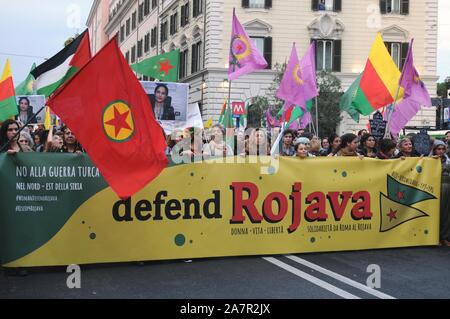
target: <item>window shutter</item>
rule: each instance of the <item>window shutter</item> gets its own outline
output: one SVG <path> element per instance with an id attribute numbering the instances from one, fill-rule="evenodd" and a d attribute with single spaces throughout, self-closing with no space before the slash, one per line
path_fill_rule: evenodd
<path id="1" fill-rule="evenodd" d="M 264 57 L 266 60 L 268 64 L 267 68 L 265 69 L 271 69 L 272 65 L 272 37 L 268 37 L 264 38 Z"/>
<path id="2" fill-rule="evenodd" d="M 341 72 L 341 61 L 342 41 L 340 40 L 336 40 L 334 41 L 333 42 L 333 72 Z"/>
<path id="3" fill-rule="evenodd" d="M 319 7 L 319 0 L 312 0 L 312 4 L 311 5 L 312 11 L 318 11 Z"/>
<path id="4" fill-rule="evenodd" d="M 193 3 L 193 17 L 196 17 L 197 15 L 197 1 L 194 0 Z"/>
<path id="5" fill-rule="evenodd" d="M 386 9 L 387 3 L 386 5 L 386 0 L 380 0 L 380 10 L 381 14 L 386 14 Z"/>
<path id="6" fill-rule="evenodd" d="M 408 15 L 409 13 L 409 0 L 401 0 L 401 8 L 400 13 L 403 15 Z"/>
<path id="7" fill-rule="evenodd" d="M 312 39 L 311 38 L 310 43 L 314 43 L 315 53 L 315 67 L 317 71 L 317 55 L 318 57 L 317 48 L 317 43 L 316 39 Z"/>
<path id="8" fill-rule="evenodd" d="M 406 60 L 409 47 L 409 43 L 401 43 L 401 58 L 400 71 L 402 71 L 404 64 Z"/>
<path id="9" fill-rule="evenodd" d="M 385 42 L 385 45 L 389 53 L 389 55 L 393 54 L 391 52 L 392 46 L 391 44 L 393 43 L 389 42 Z"/>
<path id="10" fill-rule="evenodd" d="M 270 9 L 272 6 L 272 0 L 265 0 L 265 7 L 266 9 Z"/>
<path id="11" fill-rule="evenodd" d="M 242 7 L 245 8 L 249 8 L 249 0 L 242 0 Z"/>
<path id="12" fill-rule="evenodd" d="M 340 0 L 334 0 L 334 12 L 340 12 L 342 9 L 342 1 Z"/>

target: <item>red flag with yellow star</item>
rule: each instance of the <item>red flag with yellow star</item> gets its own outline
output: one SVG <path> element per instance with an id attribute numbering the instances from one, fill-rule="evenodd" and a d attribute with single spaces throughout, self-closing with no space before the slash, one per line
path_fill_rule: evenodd
<path id="1" fill-rule="evenodd" d="M 166 166 L 168 162 L 164 152 L 166 147 L 162 129 L 156 121 L 153 114 L 151 105 L 142 87 L 120 51 L 114 38 L 74 76 L 62 87 L 56 91 L 47 104 L 74 133 L 113 190 L 123 199 L 131 196 L 157 177 Z"/>

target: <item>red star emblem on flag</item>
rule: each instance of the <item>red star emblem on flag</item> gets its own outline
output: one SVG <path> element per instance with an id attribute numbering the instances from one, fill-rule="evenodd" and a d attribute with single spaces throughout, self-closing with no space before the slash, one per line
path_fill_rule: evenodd
<path id="1" fill-rule="evenodd" d="M 391 209 L 390 208 L 390 213 L 387 214 L 387 215 L 390 219 L 391 222 L 393 219 L 397 219 L 397 215 L 396 217 L 397 212 L 395 209 L 395 211 Z"/>
<path id="2" fill-rule="evenodd" d="M 170 71 L 174 66 L 170 64 L 169 60 L 167 60 L 163 62 L 159 62 L 160 66 L 160 72 L 164 72 L 166 76 L 168 75 Z"/>
<path id="3" fill-rule="evenodd" d="M 404 199 L 405 195 L 405 192 L 401 191 L 398 191 L 396 194 L 397 198 L 400 200 Z"/>
<path id="4" fill-rule="evenodd" d="M 130 112 L 129 110 L 122 114 L 118 111 L 116 107 L 114 107 L 114 118 L 104 124 L 110 125 L 115 127 L 115 136 L 117 137 L 122 129 L 126 129 L 130 130 L 132 129 L 128 124 L 126 121 Z"/>

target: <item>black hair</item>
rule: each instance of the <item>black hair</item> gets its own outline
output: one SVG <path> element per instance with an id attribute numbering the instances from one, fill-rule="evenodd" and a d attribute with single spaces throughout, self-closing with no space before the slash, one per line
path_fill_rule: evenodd
<path id="1" fill-rule="evenodd" d="M 358 134 L 358 137 L 362 135 L 364 131 L 367 132 L 367 129 L 361 129 L 360 131 L 359 129 L 357 136 Z M 366 132 L 365 134 L 367 134 Z"/>
<path id="2" fill-rule="evenodd" d="M 291 134 L 293 138 L 295 138 L 295 134 L 293 130 L 288 129 L 283 132 L 283 137 L 288 134 Z"/>
<path id="3" fill-rule="evenodd" d="M 378 144 L 379 150 L 384 154 L 386 154 L 391 150 L 397 147 L 394 141 L 390 139 L 381 139 Z"/>
<path id="4" fill-rule="evenodd" d="M 334 140 L 340 136 L 334 133 L 332 134 L 328 137 L 329 146 L 327 151 L 327 155 L 331 154 L 333 151 L 333 144 Z M 336 150 L 334 150 L 334 151 L 338 151 Z"/>
<path id="5" fill-rule="evenodd" d="M 360 148 L 363 149 L 365 148 L 365 144 L 367 140 L 371 137 L 372 137 L 376 140 L 374 136 L 371 134 L 367 134 L 369 133 L 362 135 L 360 139 Z"/>
<path id="6" fill-rule="evenodd" d="M 164 87 L 166 91 L 166 95 L 168 96 L 169 94 L 169 90 L 167 85 L 165 84 L 157 84 L 154 91 L 154 94 L 156 94 L 156 92 L 160 87 Z"/>
<path id="7" fill-rule="evenodd" d="M 30 100 L 26 97 L 20 97 L 18 103 L 20 107 L 20 103 L 22 100 L 26 100 L 28 104 L 29 107 L 30 105 Z"/>
<path id="8" fill-rule="evenodd" d="M 4 121 L 0 128 L 0 148 L 4 146 L 8 141 L 7 133 L 8 127 L 12 124 L 16 124 L 18 129 L 20 129 L 20 127 L 16 120 L 8 119 Z"/>
<path id="9" fill-rule="evenodd" d="M 339 147 L 339 149 L 342 149 L 346 147 L 353 141 L 358 138 L 355 134 L 351 133 L 348 133 L 341 136 L 341 143 Z"/>

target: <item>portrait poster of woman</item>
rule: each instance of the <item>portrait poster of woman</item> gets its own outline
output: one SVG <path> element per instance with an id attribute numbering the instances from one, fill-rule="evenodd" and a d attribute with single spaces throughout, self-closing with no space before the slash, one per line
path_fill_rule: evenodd
<path id="1" fill-rule="evenodd" d="M 157 121 L 186 121 L 188 100 L 188 90 L 189 86 L 187 84 L 179 83 L 148 82 L 144 81 L 140 83 L 142 84 L 152 106 L 153 112 Z"/>
<path id="2" fill-rule="evenodd" d="M 27 96 L 16 96 L 17 103 L 18 109 L 18 114 L 15 119 L 24 123 L 24 124 L 30 120 L 33 116 L 37 112 L 45 105 L 45 96 L 41 95 L 29 95 Z M 30 122 L 31 124 L 42 123 L 44 122 L 45 114 L 45 110 L 43 110 L 37 114 L 34 119 Z"/>

